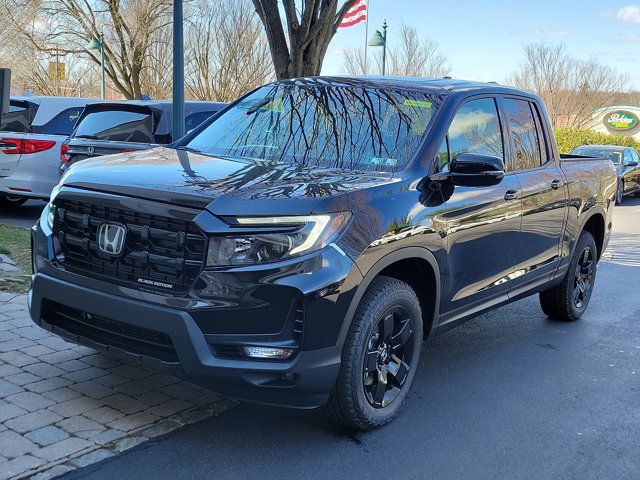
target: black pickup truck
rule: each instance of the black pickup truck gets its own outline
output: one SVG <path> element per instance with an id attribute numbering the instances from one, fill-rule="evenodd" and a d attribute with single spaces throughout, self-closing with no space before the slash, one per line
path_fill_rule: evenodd
<path id="1" fill-rule="evenodd" d="M 608 159 L 559 155 L 543 102 L 532 94 L 498 85 L 443 79 L 316 77 L 277 82 L 252 91 L 186 136 L 174 149 L 164 148 L 87 160 L 68 169 L 33 231 L 33 286 L 29 295 L 31 316 L 37 324 L 69 340 L 148 365 L 162 367 L 229 396 L 245 400 L 301 408 L 324 407 L 339 423 L 368 430 L 394 418 L 412 384 L 424 340 L 491 308 L 537 293 L 546 315 L 566 322 L 578 319 L 587 307 L 594 286 L 597 264 L 610 238 L 617 175 Z"/>

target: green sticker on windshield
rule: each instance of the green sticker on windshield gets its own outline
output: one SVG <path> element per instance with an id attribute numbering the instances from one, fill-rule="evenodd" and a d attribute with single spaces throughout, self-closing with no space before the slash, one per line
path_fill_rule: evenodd
<path id="1" fill-rule="evenodd" d="M 408 106 L 424 108 L 432 108 L 433 106 L 432 102 L 417 100 L 406 99 L 404 102 L 404 106 Z"/>
<path id="2" fill-rule="evenodd" d="M 259 109 L 264 110 L 270 110 L 278 113 L 282 113 L 284 110 L 282 99 L 276 99 L 266 104 Z"/>

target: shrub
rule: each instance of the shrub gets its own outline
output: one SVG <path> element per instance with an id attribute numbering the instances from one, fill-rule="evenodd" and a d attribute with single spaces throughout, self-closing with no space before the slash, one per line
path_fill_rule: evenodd
<path id="1" fill-rule="evenodd" d="M 561 127 L 556 127 L 554 131 L 558 147 L 560 153 L 568 153 L 576 147 L 582 145 L 611 145 L 628 146 L 640 150 L 640 143 L 631 137 L 601 133 L 586 129 L 581 129 Z"/>

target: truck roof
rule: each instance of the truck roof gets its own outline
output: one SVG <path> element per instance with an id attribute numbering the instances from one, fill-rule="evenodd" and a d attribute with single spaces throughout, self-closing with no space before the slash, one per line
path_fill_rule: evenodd
<path id="1" fill-rule="evenodd" d="M 492 82 L 480 82 L 449 78 L 437 78 L 390 76 L 318 76 L 316 77 L 305 77 L 288 80 L 283 80 L 278 83 L 316 82 L 322 84 L 338 86 L 355 86 L 377 88 L 399 88 L 403 89 L 445 93 L 470 92 L 478 93 L 482 92 L 509 93 L 537 97 L 534 93 L 503 85 Z"/>

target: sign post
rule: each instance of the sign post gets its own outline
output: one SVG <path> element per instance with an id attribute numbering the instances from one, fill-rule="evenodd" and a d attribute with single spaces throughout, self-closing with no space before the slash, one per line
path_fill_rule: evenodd
<path id="1" fill-rule="evenodd" d="M 11 70 L 7 68 L 0 68 L 0 114 L 8 113 L 9 109 L 10 93 Z"/>
<path id="2" fill-rule="evenodd" d="M 183 0 L 173 0 L 173 114 L 172 142 L 178 139 L 185 135 L 184 110 L 184 53 L 183 30 Z"/>

